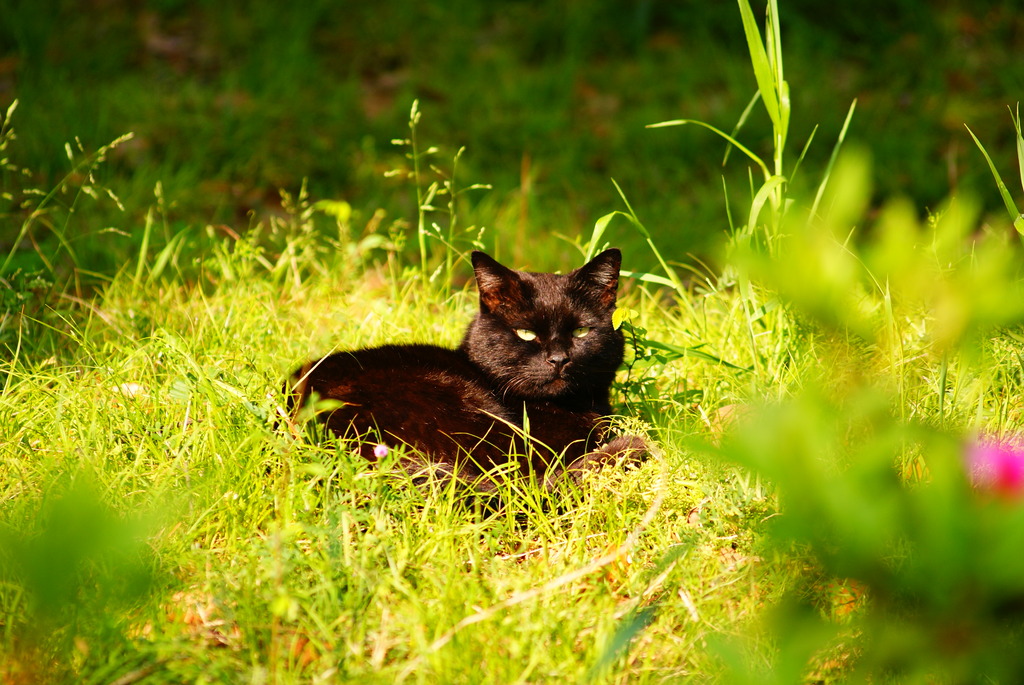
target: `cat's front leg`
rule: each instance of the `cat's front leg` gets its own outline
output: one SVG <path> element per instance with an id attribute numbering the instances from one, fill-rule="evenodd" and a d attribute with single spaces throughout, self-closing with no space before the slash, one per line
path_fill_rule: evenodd
<path id="1" fill-rule="evenodd" d="M 607 465 L 639 463 L 649 455 L 649 448 L 645 439 L 635 435 L 627 435 L 617 437 L 595 451 L 582 455 L 567 465 L 559 467 L 548 474 L 545 480 L 545 486 L 549 489 L 553 488 L 559 481 L 567 478 L 576 483 L 580 482 L 586 473 L 600 469 Z"/>

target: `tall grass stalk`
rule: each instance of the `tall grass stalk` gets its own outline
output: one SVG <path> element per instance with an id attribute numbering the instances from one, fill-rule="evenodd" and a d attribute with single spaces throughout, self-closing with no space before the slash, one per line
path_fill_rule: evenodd
<path id="1" fill-rule="evenodd" d="M 418 129 L 421 117 L 418 100 L 414 100 L 410 110 L 409 124 L 410 138 L 406 141 L 395 141 L 401 143 L 408 144 L 410 148 L 408 156 L 412 164 L 412 180 L 416 194 L 417 212 L 417 241 L 419 253 L 421 276 L 425 284 L 430 276 L 427 242 L 428 233 L 427 212 L 434 208 L 431 204 L 437 191 L 437 183 L 432 183 L 424 189 L 424 180 L 422 165 L 423 159 L 436 153 L 438 149 L 433 146 L 421 151 L 418 138 Z"/>
<path id="2" fill-rule="evenodd" d="M 1024 242 L 1024 213 L 1019 211 L 1013 198 L 994 163 L 983 145 L 966 123 L 965 127 L 984 157 L 993 176 L 999 193 L 1014 226 L 1023 244 Z M 1015 131 L 1015 139 L 1017 156 L 1021 177 L 1021 186 L 1024 190 L 1024 139 L 1021 128 L 1018 105 L 1016 116 L 1013 110 L 1009 111 Z"/>
<path id="3" fill-rule="evenodd" d="M 444 287 L 449 287 L 454 275 L 454 269 L 459 251 L 455 244 L 458 234 L 458 201 L 463 194 L 470 191 L 491 188 L 489 184 L 475 183 L 460 188 L 456 182 L 460 160 L 465 151 L 464 146 L 454 154 L 450 173 L 427 161 L 440 151 L 435 145 L 422 150 L 418 132 L 422 114 L 418 100 L 414 100 L 411 108 L 409 121 L 410 137 L 404 140 L 393 140 L 393 144 L 409 146 L 407 157 L 412 163 L 412 170 L 408 175 L 416 193 L 417 213 L 417 223 L 416 227 L 420 275 L 423 283 L 440 279 Z M 429 220 L 427 216 L 440 210 L 435 204 L 437 197 L 447 195 L 447 230 L 443 231 L 437 223 Z M 429 238 L 439 241 L 444 252 L 444 259 L 441 268 L 432 271 Z M 427 174 L 428 169 L 438 180 L 428 181 Z M 394 175 L 402 172 L 392 171 L 387 175 Z"/>
<path id="4" fill-rule="evenodd" d="M 790 89 L 784 75 L 780 22 L 777 1 L 771 0 L 767 3 L 764 39 L 747 0 L 738 0 L 739 8 L 751 65 L 758 89 L 748 103 L 730 134 L 708 123 L 691 119 L 678 119 L 649 125 L 650 129 L 692 124 L 697 125 L 712 131 L 729 143 L 722 164 L 728 160 L 729 150 L 735 148 L 753 162 L 761 172 L 763 183 L 753 191 L 746 222 L 741 228 L 736 229 L 730 212 L 728 221 L 733 228 L 732 246 L 736 254 L 759 248 L 771 256 L 779 255 L 779 232 L 788 207 L 787 192 L 791 176 L 800 167 L 816 131 L 812 131 L 791 171 L 785 164 L 785 148 L 788 138 L 791 113 Z M 741 293 L 751 360 L 755 370 L 760 377 L 766 360 L 758 342 L 757 325 L 778 303 L 770 299 L 762 301 L 752 284 L 749 275 L 735 259 L 731 265 Z M 758 101 L 762 103 L 773 126 L 771 165 L 738 141 L 737 136 Z M 851 105 L 821 180 L 811 211 L 815 214 L 847 132 L 856 106 L 855 100 Z M 763 215 L 766 208 L 770 209 L 766 219 Z"/>
<path id="5" fill-rule="evenodd" d="M 739 119 L 731 135 L 708 123 L 691 119 L 677 119 L 649 125 L 649 129 L 694 124 L 709 129 L 753 161 L 761 171 L 763 179 L 762 184 L 755 194 L 747 231 L 758 222 L 760 206 L 769 201 L 773 210 L 768 220 L 767 245 L 771 246 L 771 236 L 778 231 L 782 215 L 785 209 L 785 188 L 787 181 L 784 154 L 788 136 L 791 111 L 789 86 L 784 77 L 780 26 L 776 0 L 769 0 L 766 10 L 766 26 L 763 39 L 748 0 L 738 0 L 749 55 L 758 89 Z M 762 102 L 772 124 L 772 166 L 738 141 L 736 135 L 746 120 L 753 106 L 758 100 Z"/>

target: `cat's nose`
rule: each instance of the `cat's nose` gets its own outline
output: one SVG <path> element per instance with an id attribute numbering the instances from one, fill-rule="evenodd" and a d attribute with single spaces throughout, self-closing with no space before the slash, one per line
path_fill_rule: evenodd
<path id="1" fill-rule="evenodd" d="M 561 371 L 563 367 L 567 364 L 569 360 L 568 355 L 562 352 L 553 352 L 549 354 L 547 361 L 554 367 L 556 371 Z"/>

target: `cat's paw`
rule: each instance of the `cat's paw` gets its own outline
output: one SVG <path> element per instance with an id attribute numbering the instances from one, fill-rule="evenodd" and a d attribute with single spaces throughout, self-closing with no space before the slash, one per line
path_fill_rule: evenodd
<path id="1" fill-rule="evenodd" d="M 640 463 L 650 455 L 650 449 L 648 443 L 643 437 L 636 435 L 624 435 L 615 438 L 594 453 L 607 453 L 609 461 L 614 461 L 620 463 Z"/>
<path id="2" fill-rule="evenodd" d="M 567 478 L 578 484 L 587 473 L 598 470 L 606 466 L 613 465 L 638 464 L 649 456 L 650 450 L 648 443 L 644 438 L 636 435 L 627 435 L 617 437 L 596 450 L 582 456 L 565 466 L 548 475 L 544 483 L 549 488 L 554 487 L 557 482 Z"/>

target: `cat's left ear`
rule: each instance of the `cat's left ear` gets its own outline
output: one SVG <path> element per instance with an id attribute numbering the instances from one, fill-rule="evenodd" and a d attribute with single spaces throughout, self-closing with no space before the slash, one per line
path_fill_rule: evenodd
<path id="1" fill-rule="evenodd" d="M 602 304 L 609 307 L 615 305 L 621 262 L 621 251 L 616 248 L 611 248 L 599 254 L 586 264 L 570 274 L 575 281 L 585 284 L 591 289 L 597 293 L 599 300 Z"/>

